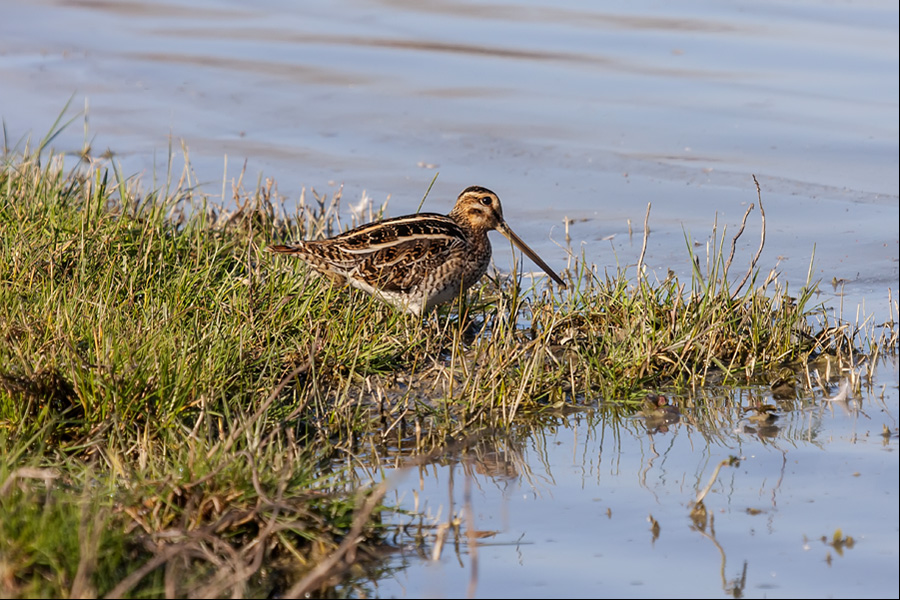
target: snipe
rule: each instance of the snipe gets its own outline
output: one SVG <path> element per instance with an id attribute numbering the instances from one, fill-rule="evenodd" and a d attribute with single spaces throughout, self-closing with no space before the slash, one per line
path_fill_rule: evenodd
<path id="1" fill-rule="evenodd" d="M 320 273 L 363 290 L 398 308 L 417 315 L 434 306 L 452 300 L 479 280 L 486 273 L 492 250 L 486 232 L 497 229 L 563 288 L 565 282 L 509 228 L 503 217 L 500 201 L 495 193 L 483 187 L 471 186 L 462 191 L 449 215 L 422 213 L 383 220 L 367 224 L 325 240 L 293 242 L 287 245 L 269 246 L 268 251 L 299 257 Z"/>

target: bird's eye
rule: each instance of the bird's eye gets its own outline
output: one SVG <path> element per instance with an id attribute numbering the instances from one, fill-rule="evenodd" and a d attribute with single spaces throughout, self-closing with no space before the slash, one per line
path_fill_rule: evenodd
<path id="1" fill-rule="evenodd" d="M 492 202 L 491 198 L 487 196 L 480 198 L 480 200 L 481 204 L 485 206 L 491 206 Z"/>

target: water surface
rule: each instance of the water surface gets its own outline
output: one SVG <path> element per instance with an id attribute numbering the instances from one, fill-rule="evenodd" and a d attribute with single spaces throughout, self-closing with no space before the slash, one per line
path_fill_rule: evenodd
<path id="1" fill-rule="evenodd" d="M 675 397 L 683 408 L 693 404 L 716 407 L 720 418 L 714 426 L 698 411 L 685 410 L 680 422 L 659 429 L 639 417 L 611 420 L 588 412 L 559 417 L 557 424 L 496 443 L 481 442 L 450 465 L 425 467 L 407 474 L 397 486 L 395 498 L 407 507 L 422 510 L 440 523 L 461 522 L 463 533 L 455 536 L 449 528 L 440 557 L 434 558 L 434 541 L 423 551 L 412 547 L 392 563 L 405 567 L 373 588 L 379 597 L 467 597 L 540 597 L 581 598 L 676 597 L 889 597 L 897 591 L 898 487 L 897 435 L 882 436 L 883 424 L 896 433 L 898 364 L 886 364 L 874 390 L 848 402 L 828 402 L 822 392 L 782 405 L 776 421 L 760 426 L 745 408 L 760 402 L 775 402 L 766 390 L 707 391 L 702 398 Z M 714 476 L 718 463 L 736 457 L 739 465 L 722 468 L 703 501 L 709 520 L 697 522 L 690 517 L 694 501 Z M 464 537 L 467 530 L 481 532 L 476 543 Z M 883 385 L 892 390 L 887 400 L 878 397 Z M 847 545 L 833 544 L 837 530 Z M 836 395 L 837 381 L 827 394 Z"/>

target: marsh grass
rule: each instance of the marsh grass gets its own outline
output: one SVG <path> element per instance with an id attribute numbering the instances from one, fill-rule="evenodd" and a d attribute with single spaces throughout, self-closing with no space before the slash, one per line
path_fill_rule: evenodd
<path id="1" fill-rule="evenodd" d="M 48 154 L 46 139 L 34 150 L 6 153 L 0 177 L 0 590 L 7 597 L 334 594 L 338 583 L 377 575 L 379 550 L 389 545 L 379 519 L 383 489 L 358 482 L 352 470 L 367 452 L 388 449 L 424 460 L 487 431 L 510 431 L 515 423 L 540 422 L 542 413 L 603 403 L 612 416 L 634 410 L 648 391 L 790 380 L 790 386 L 812 386 L 821 366 L 863 374 L 869 357 L 897 351 L 896 323 L 850 325 L 811 303 L 816 286 L 808 281 L 792 294 L 774 271 L 762 275 L 756 259 L 731 282 L 735 240 L 715 233 L 702 260 L 685 240 L 694 275 L 684 284 L 674 276 L 652 284 L 640 259 L 634 277 L 623 269 L 609 275 L 575 256 L 566 275 L 572 285 L 564 293 L 521 278 L 494 274 L 466 297 L 421 319 L 401 314 L 354 290 L 339 288 L 309 273 L 299 261 L 274 259 L 263 251 L 273 241 L 330 235 L 340 230 L 340 195 L 302 194 L 289 213 L 273 181 L 261 181 L 248 193 L 241 178 L 231 186 L 230 210 L 201 193 L 189 166 L 150 187 L 83 153 L 68 170 L 63 156 Z M 360 221 L 383 214 L 370 205 L 359 212 Z"/>

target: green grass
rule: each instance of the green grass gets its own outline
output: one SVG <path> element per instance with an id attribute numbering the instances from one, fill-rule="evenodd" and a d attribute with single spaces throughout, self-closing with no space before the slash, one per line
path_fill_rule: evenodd
<path id="1" fill-rule="evenodd" d="M 582 259 L 572 259 L 569 290 L 523 289 L 516 278 L 488 278 L 460 304 L 443 308 L 420 319 L 401 314 L 357 291 L 338 288 L 308 273 L 300 261 L 270 257 L 266 244 L 339 231 L 337 198 L 302 198 L 289 215 L 270 181 L 249 193 L 236 186 L 233 208 L 215 206 L 193 186 L 190 171 L 153 189 L 125 178 L 114 168 L 83 156 L 67 169 L 64 158 L 27 150 L 5 155 L 0 176 L 0 541 L 0 590 L 5 597 L 214 595 L 266 595 L 291 589 L 334 594 L 334 582 L 361 572 L 337 558 L 374 554 L 387 540 L 379 522 L 381 496 L 349 471 L 347 458 L 381 446 L 401 447 L 420 458 L 468 435 L 535 421 L 548 409 L 614 402 L 617 413 L 637 408 L 648 391 L 757 383 L 788 377 L 800 388 L 811 385 L 810 366 L 823 360 L 858 366 L 860 357 L 897 352 L 896 324 L 850 326 L 811 302 L 816 287 L 809 281 L 793 293 L 757 269 L 756 260 L 732 282 L 725 235 L 716 235 L 704 260 L 684 251 L 695 270 L 689 283 L 673 277 L 656 284 L 623 270 L 605 275 Z"/>

